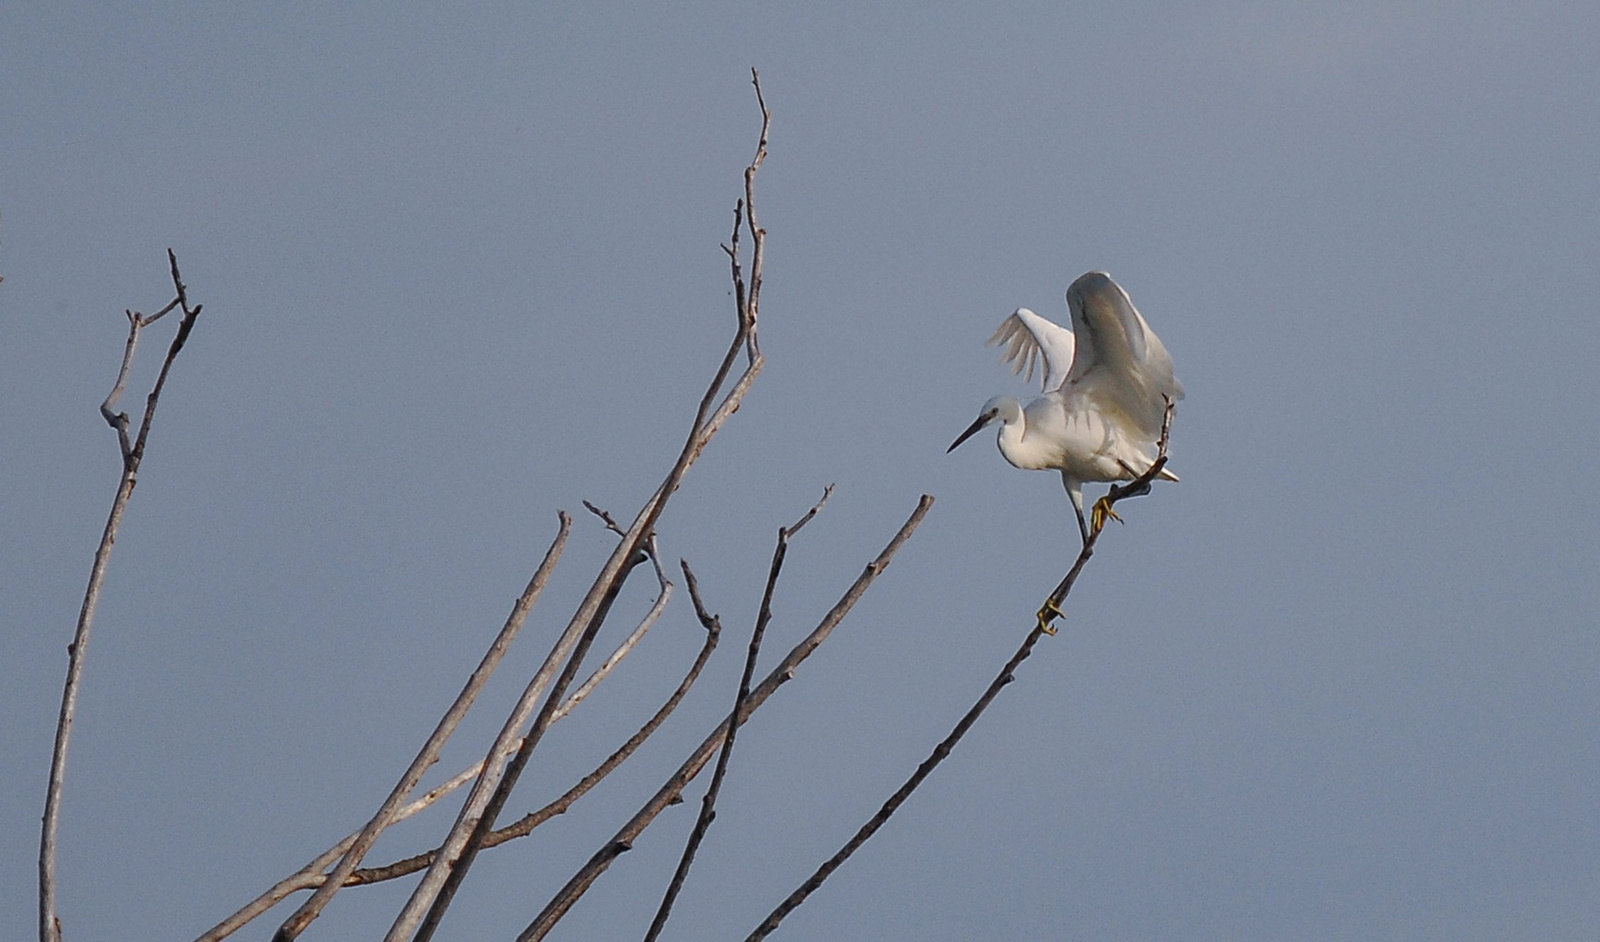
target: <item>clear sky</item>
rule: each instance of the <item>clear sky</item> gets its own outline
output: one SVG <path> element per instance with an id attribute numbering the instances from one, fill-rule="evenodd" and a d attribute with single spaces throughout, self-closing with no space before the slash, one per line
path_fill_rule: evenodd
<path id="1" fill-rule="evenodd" d="M 939 499 L 926 523 L 850 619 L 748 728 L 668 939 L 739 939 L 864 820 L 952 725 L 1021 640 L 1078 542 L 1058 478 L 1012 470 L 984 439 L 943 454 L 989 395 L 1027 392 L 982 342 L 1016 305 L 1064 320 L 1063 290 L 1083 270 L 1110 270 L 1165 341 L 1187 390 L 1172 440 L 1177 483 L 1126 506 L 1070 601 L 1068 617 L 925 788 L 781 930 L 786 939 L 1595 939 L 1600 932 L 1600 408 L 1592 391 L 1600 341 L 1600 7 L 1584 3 L 1222 4 L 803 5 L 8 5 L 0 32 L 0 938 L 33 933 L 35 845 L 68 640 L 119 467 L 114 436 L 95 411 L 114 379 L 129 307 L 150 312 L 170 298 L 164 249 L 174 248 L 202 318 L 171 379 L 105 590 L 68 771 L 60 868 L 67 939 L 191 938 L 361 822 L 397 777 L 502 622 L 566 509 L 581 515 L 555 584 L 439 775 L 476 757 L 613 543 L 579 501 L 630 517 L 668 468 L 734 320 L 722 251 L 759 122 L 747 71 L 758 66 L 775 120 L 758 206 L 770 235 L 762 340 L 769 367 L 660 523 L 663 554 L 690 559 L 729 635 L 706 677 L 627 782 L 611 781 L 565 818 L 480 860 L 441 937 L 510 938 L 728 708 L 775 533 L 836 482 L 834 501 L 792 546 L 765 663 L 805 634 L 927 491 Z M 555 795 L 643 721 L 692 657 L 701 631 L 681 594 L 632 660 L 553 734 L 508 809 L 518 815 Z M 640 937 L 692 820 L 699 784 L 585 897 L 558 938 Z M 412 881 L 344 892 L 307 938 L 376 938 L 410 888 Z M 384 839 L 374 862 L 417 851 L 446 826 L 439 811 Z M 610 648 L 655 596 L 647 577 L 631 585 L 598 647 Z M 165 340 L 143 349 L 146 378 Z"/>

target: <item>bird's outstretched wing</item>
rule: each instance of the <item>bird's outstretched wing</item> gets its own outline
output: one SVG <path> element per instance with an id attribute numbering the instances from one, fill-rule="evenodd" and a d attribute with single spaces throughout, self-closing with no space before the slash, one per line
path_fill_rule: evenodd
<path id="1" fill-rule="evenodd" d="M 1080 388 L 1092 395 L 1102 409 L 1114 409 L 1124 414 L 1151 442 L 1159 436 L 1167 396 L 1176 402 L 1185 396 L 1181 385 L 1175 377 L 1170 355 L 1128 298 L 1127 293 L 1104 272 L 1094 271 L 1079 277 L 1067 290 L 1066 298 L 1072 320 L 1076 351 L 1066 382 L 1069 389 Z"/>
<path id="2" fill-rule="evenodd" d="M 1020 375 L 1026 370 L 1026 379 L 1031 382 L 1037 360 L 1044 360 L 1043 389 L 1047 393 L 1056 390 L 1065 382 L 1069 369 L 1074 362 L 1074 337 L 1073 332 L 1042 317 L 1027 308 L 1019 308 L 1004 320 L 988 341 L 989 346 L 1002 346 L 1002 361 L 1012 367 L 1013 372 Z"/>

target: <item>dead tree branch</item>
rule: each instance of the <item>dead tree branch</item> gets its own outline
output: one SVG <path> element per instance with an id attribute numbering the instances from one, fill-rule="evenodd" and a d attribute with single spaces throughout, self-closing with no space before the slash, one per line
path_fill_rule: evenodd
<path id="1" fill-rule="evenodd" d="M 507 652 L 526 621 L 560 557 L 570 531 L 572 519 L 565 511 L 560 511 L 558 534 L 500 631 L 458 695 L 382 805 L 344 853 L 339 862 L 312 896 L 282 924 L 274 936 L 274 942 L 290 942 L 305 930 L 337 893 L 383 831 L 396 820 L 396 813 L 420 782 L 423 775 L 436 762 L 445 744 L 458 727 Z"/>
<path id="2" fill-rule="evenodd" d="M 672 695 L 640 729 L 598 767 L 550 804 L 489 835 L 484 846 L 492 847 L 531 833 L 535 827 L 562 813 L 625 761 L 664 723 L 695 682 L 717 644 L 718 635 L 708 627 L 708 636 L 690 669 Z M 295 892 L 320 887 L 329 879 L 324 870 L 350 847 L 360 832 L 351 834 L 201 936 L 195 942 L 220 942 Z M 415 873 L 429 867 L 438 848 L 381 866 L 355 869 L 345 880 L 346 887 L 380 882 Z M 474 778 L 482 768 L 482 760 L 402 807 L 394 816 L 394 823 L 408 819 Z M 577 693 L 572 694 L 558 712 L 564 716 L 576 703 Z M 660 613 L 660 598 L 645 618 L 652 623 Z M 615 663 L 609 662 L 599 670 L 609 670 Z M 512 743 L 513 750 L 521 743 Z M 638 639 L 630 637 L 628 644 Z"/>
<path id="3" fill-rule="evenodd" d="M 916 529 L 931 508 L 934 498 L 924 494 L 906 522 L 809 635 L 800 641 L 749 695 L 739 713 L 731 715 L 715 728 L 646 804 L 576 873 L 518 938 L 518 942 L 534 942 L 543 938 L 621 854 L 632 848 L 632 843 L 666 807 L 681 801 L 681 791 L 704 767 L 734 725 L 742 724 L 794 675 L 800 665 L 825 641 Z"/>
<path id="4" fill-rule="evenodd" d="M 294 892 L 322 887 L 327 881 L 326 867 L 346 853 L 360 835 L 359 831 L 349 835 L 197 938 L 196 942 L 219 942 L 269 910 Z M 659 617 L 672 591 L 672 584 L 656 566 L 661 593 L 636 630 L 557 710 L 556 719 L 564 717 L 628 654 Z M 414 816 L 475 778 L 484 767 L 482 759 L 397 810 L 390 823 L 394 824 Z M 345 886 L 359 885 L 393 877 L 373 878 L 373 873 L 391 871 L 393 876 L 406 875 L 427 866 L 435 852 L 430 851 L 399 862 L 422 861 L 409 869 L 397 869 L 399 863 L 377 868 L 358 868 L 346 877 Z M 520 739 L 512 744 L 502 759 L 508 758 L 520 744 Z M 569 793 L 568 805 L 581 795 L 581 791 L 576 794 Z M 504 842 L 508 837 L 492 841 L 489 846 Z"/>
<path id="5" fill-rule="evenodd" d="M 653 533 L 646 541 L 646 553 L 658 579 L 658 597 L 635 629 L 613 652 L 556 710 L 552 722 L 564 717 L 594 690 L 627 655 L 633 650 L 659 618 L 673 594 L 674 586 L 666 577 L 660 563 L 656 538 Z"/>
<path id="6" fill-rule="evenodd" d="M 671 696 L 637 732 L 599 766 L 556 800 L 505 827 L 493 831 L 485 839 L 483 847 L 489 848 L 526 835 L 548 820 L 567 811 L 576 801 L 624 762 L 658 729 L 676 708 L 697 679 L 718 643 L 721 627 L 715 616 L 708 616 L 698 598 L 698 586 L 686 562 L 682 566 L 702 624 L 706 630 L 706 638 L 692 666 Z M 396 878 L 420 870 L 429 865 L 436 851 L 430 851 L 383 867 L 357 871 L 351 878 L 351 883 L 371 883 Z"/>
<path id="7" fill-rule="evenodd" d="M 738 726 L 732 725 L 723 741 L 711 781 L 702 800 L 702 806 L 675 872 L 645 938 L 645 942 L 654 942 L 664 927 L 701 843 L 715 816 L 715 805 L 734 747 Z M 750 684 L 758 658 L 765 630 L 771 619 L 771 602 L 786 555 L 790 538 L 818 514 L 831 495 L 833 487 L 830 483 L 818 502 L 794 525 L 779 529 L 777 541 L 738 689 L 730 716 L 740 716 L 750 693 Z"/>
<path id="8" fill-rule="evenodd" d="M 187 340 L 202 306 L 190 306 L 173 250 L 167 250 L 175 298 L 154 315 L 147 316 L 128 310 L 129 332 L 117 380 L 99 410 L 118 435 L 122 473 L 103 534 L 95 555 L 72 643 L 68 647 L 69 662 L 53 750 L 41 835 L 39 863 L 39 935 L 41 942 L 60 942 L 60 925 L 57 910 L 56 864 L 62 794 L 67 755 L 90 633 L 110 557 L 129 500 L 136 484 L 155 411 L 174 361 Z M 114 411 L 125 387 L 142 330 L 177 308 L 183 315 L 148 397 L 136 435 L 130 441 L 128 413 Z"/>
<path id="9" fill-rule="evenodd" d="M 737 331 L 701 402 L 684 446 L 674 466 L 626 532 L 543 665 L 530 682 L 487 755 L 485 767 L 435 859 L 385 937 L 385 942 L 404 942 L 414 936 L 421 942 L 431 937 L 521 773 L 548 726 L 567 682 L 604 619 L 604 615 L 636 560 L 636 554 L 687 471 L 726 419 L 735 412 L 764 363 L 756 339 L 765 235 L 750 213 L 756 171 L 765 157 L 770 115 L 762 101 L 763 123 L 757 152 L 745 175 L 748 228 L 754 246 L 749 289 L 737 291 Z M 741 348 L 747 352 L 747 368 L 719 403 L 718 398 Z M 494 760 L 533 718 L 517 754 L 504 766 Z M 742 285 L 736 227 L 733 247 L 729 251 L 737 285 Z M 541 709 L 538 705 L 558 668 L 563 671 Z"/>
<path id="10" fill-rule="evenodd" d="M 561 673 L 552 686 L 536 721 L 503 769 L 499 783 L 476 818 L 456 867 L 449 868 L 440 882 L 438 894 L 417 931 L 419 940 L 430 938 L 483 841 L 486 822 L 490 829 L 517 778 L 525 767 L 534 747 L 554 720 L 555 709 L 562 700 L 582 661 L 632 570 L 644 561 L 644 553 L 637 553 L 623 562 L 605 593 L 598 601 L 590 618 L 568 652 L 561 651 L 561 643 L 546 659 L 545 666 L 562 665 Z M 508 722 L 500 736 L 509 742 L 521 724 Z M 489 776 L 490 766 L 486 758 L 485 768 L 478 778 L 479 786 Z M 502 752 L 498 738 L 489 755 L 498 757 Z M 437 855 L 428 872 L 433 873 L 442 858 Z"/>

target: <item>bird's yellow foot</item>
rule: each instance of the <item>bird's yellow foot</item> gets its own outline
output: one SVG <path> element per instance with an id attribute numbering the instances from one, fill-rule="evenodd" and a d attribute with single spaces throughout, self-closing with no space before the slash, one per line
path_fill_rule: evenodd
<path id="1" fill-rule="evenodd" d="M 1047 599 L 1037 616 L 1038 620 L 1038 630 L 1046 634 L 1054 636 L 1058 631 L 1051 623 L 1056 617 L 1065 617 L 1065 614 L 1052 599 Z"/>
<path id="2" fill-rule="evenodd" d="M 1122 518 L 1114 511 L 1108 495 L 1096 501 L 1091 510 L 1091 534 L 1097 535 L 1103 528 L 1108 518 L 1123 523 Z"/>

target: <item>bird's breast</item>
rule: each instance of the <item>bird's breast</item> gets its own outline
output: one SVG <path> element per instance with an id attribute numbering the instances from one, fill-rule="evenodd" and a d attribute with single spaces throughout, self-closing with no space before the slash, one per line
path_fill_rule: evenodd
<path id="1" fill-rule="evenodd" d="M 1130 457 L 1123 453 L 1132 446 L 1121 433 L 1117 423 L 1082 397 L 1045 396 L 1026 406 L 1021 430 L 1010 425 L 1002 431 L 1000 446 L 1007 460 L 1016 467 L 1033 470 L 1055 469 L 1084 482 L 1118 480 L 1129 476 L 1122 463 Z M 1132 463 L 1136 466 L 1143 463 L 1136 459 Z"/>

